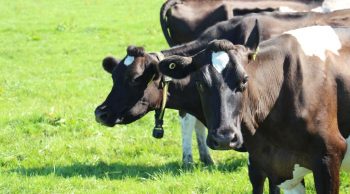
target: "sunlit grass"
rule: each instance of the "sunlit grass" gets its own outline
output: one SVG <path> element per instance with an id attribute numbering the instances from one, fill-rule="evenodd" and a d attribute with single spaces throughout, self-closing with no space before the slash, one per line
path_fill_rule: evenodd
<path id="1" fill-rule="evenodd" d="M 93 113 L 94 108 L 103 101 L 112 86 L 111 77 L 101 69 L 101 60 L 107 55 L 112 54 L 119 57 L 125 56 L 125 48 L 130 44 L 145 46 L 147 51 L 154 51 L 168 47 L 161 33 L 158 15 L 162 0 L 134 0 L 130 1 L 112 0 L 57 1 L 4 0 L 0 2 L 0 158 L 0 193 L 251 193 L 251 187 L 248 180 L 246 155 L 230 151 L 211 151 L 217 166 L 205 167 L 199 163 L 198 150 L 193 151 L 196 163 L 193 169 L 185 169 L 181 167 L 181 136 L 176 111 L 167 111 L 165 122 L 165 137 L 160 140 L 152 139 L 153 116 L 151 113 L 133 124 L 108 128 L 96 124 Z M 349 193 L 348 175 L 342 174 L 342 193 Z M 312 176 L 307 177 L 308 192 L 314 193 Z"/>

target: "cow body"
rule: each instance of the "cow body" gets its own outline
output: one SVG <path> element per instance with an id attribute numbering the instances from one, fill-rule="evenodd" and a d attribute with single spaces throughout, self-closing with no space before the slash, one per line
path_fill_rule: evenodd
<path id="1" fill-rule="evenodd" d="M 249 35 L 255 24 L 255 20 L 259 20 L 262 32 L 260 37 L 264 40 L 277 36 L 286 31 L 298 28 L 314 25 L 348 26 L 350 25 L 350 10 L 340 10 L 330 13 L 312 13 L 314 12 L 306 13 L 270 13 L 250 14 L 246 16 L 236 17 L 227 21 L 220 22 L 209 28 L 204 32 L 195 40 L 166 50 L 162 50 L 161 53 L 165 56 L 177 55 L 186 56 L 193 55 L 206 48 L 207 44 L 214 39 L 226 39 L 235 44 L 243 44 L 246 42 Z"/>
<path id="2" fill-rule="evenodd" d="M 257 102 L 265 104 L 265 112 L 260 115 L 243 115 L 243 128 L 248 132 L 244 137 L 246 145 L 252 160 L 259 161 L 259 165 L 267 172 L 269 177 L 274 177 L 275 183 L 288 188 L 294 184 L 282 183 L 286 180 L 291 179 L 295 174 L 290 173 L 300 170 L 299 177 L 293 177 L 300 180 L 307 173 L 313 171 L 318 193 L 338 193 L 339 179 L 339 168 L 347 146 L 345 139 L 349 137 L 350 123 L 350 100 L 349 96 L 350 88 L 350 55 L 349 45 L 350 37 L 343 32 L 340 38 L 342 44 L 337 54 L 331 51 L 335 47 L 328 48 L 321 54 L 308 55 L 299 43 L 294 38 L 289 36 L 281 38 L 280 42 L 272 43 L 274 48 L 283 41 L 287 46 L 281 46 L 265 52 L 273 52 L 279 49 L 286 51 L 280 57 L 276 56 L 272 58 L 261 56 L 265 61 L 258 61 L 250 67 L 247 67 L 248 75 L 252 75 L 252 80 L 247 92 L 252 101 L 247 102 L 247 108 L 243 114 L 247 114 L 248 111 L 256 112 L 251 104 Z M 255 77 L 251 72 L 266 71 L 269 67 L 257 65 L 267 63 L 279 67 L 274 69 L 278 72 L 268 80 L 264 79 L 264 84 L 259 84 L 259 88 L 251 89 L 258 86 L 254 83 L 261 83 L 262 79 Z M 259 90 L 259 96 L 254 96 L 253 91 Z M 262 99 L 268 99 L 272 102 L 267 102 Z M 330 36 L 324 36 L 320 41 Z"/>
<path id="3" fill-rule="evenodd" d="M 258 13 L 266 11 L 309 11 L 317 6 L 319 3 L 308 1 L 309 5 L 307 5 L 301 1 L 263 1 L 252 0 L 248 1 L 240 0 L 218 0 L 214 1 L 210 0 L 169 0 L 163 4 L 160 14 L 160 21 L 163 33 L 169 45 L 172 46 L 191 41 L 199 37 L 201 33 L 205 31 L 209 27 L 221 21 L 229 20 L 234 16 L 238 16 L 253 13 Z"/>
<path id="4" fill-rule="evenodd" d="M 202 34 L 197 40 L 163 51 L 164 56 L 168 56 L 176 54 L 179 55 L 188 55 L 193 54 L 205 48 L 208 42 L 216 38 L 225 38 L 237 44 L 243 44 L 247 39 L 247 37 L 253 26 L 255 19 L 259 18 L 260 23 L 264 26 L 263 39 L 267 39 L 289 29 L 306 26 L 314 24 L 323 24 L 346 25 L 350 24 L 349 15 L 350 17 L 350 10 L 340 11 L 333 13 L 324 14 L 314 13 L 285 14 L 279 13 L 251 15 L 246 17 L 236 17 L 228 21 L 222 22 L 211 27 Z M 185 164 L 192 162 L 191 141 L 191 137 L 186 137 L 184 132 L 184 130 L 192 131 L 192 129 L 183 129 L 183 160 Z M 182 126 L 188 126 L 195 122 L 198 123 L 197 126 L 204 126 L 198 121 L 191 121 L 194 119 L 191 115 L 186 114 L 184 118 L 179 119 L 190 120 L 190 124 L 186 124 L 181 120 Z M 195 128 L 197 135 L 205 133 L 202 132 L 204 128 Z M 203 141 L 205 137 L 203 136 L 197 136 L 197 141 Z M 202 161 L 206 161 L 211 160 L 210 157 L 203 157 L 201 156 Z M 209 156 L 209 153 L 204 146 L 199 150 L 203 150 Z M 252 7 L 252 2 L 246 2 L 244 5 Z M 193 39 L 193 37 L 187 35 L 182 37 Z M 213 1 L 212 3 L 218 4 L 221 1 Z M 188 39 L 179 41 L 187 41 Z M 196 1 L 192 3 L 199 3 Z M 264 4 L 267 5 L 271 5 L 271 1 L 270 4 Z M 260 5 L 261 8 L 264 5 Z M 191 134 L 189 131 L 187 134 Z M 186 6 L 185 4 L 181 6 Z"/>
<path id="5" fill-rule="evenodd" d="M 231 45 L 226 41 L 213 43 L 212 48 L 189 59 L 176 57 L 165 61 L 160 64 L 160 68 L 163 73 L 179 78 L 197 69 L 198 88 L 200 95 L 209 133 L 207 141 L 209 146 L 214 149 L 227 149 L 239 147 L 243 137 L 245 146 L 248 151 L 251 163 L 262 169 L 273 183 L 278 184 L 285 189 L 300 189 L 300 180 L 308 173 L 313 172 L 317 193 L 339 193 L 339 168 L 349 169 L 347 145 L 350 131 L 350 69 L 350 28 L 335 29 L 317 26 L 288 32 L 276 38 L 265 41 L 259 45 L 259 52 L 254 51 L 257 45 L 249 44 L 245 47 L 237 45 Z M 191 61 L 187 63 L 177 64 L 179 70 L 169 69 L 166 64 L 178 61 Z M 187 69 L 187 73 L 176 71 L 183 71 Z M 309 45 L 314 41 L 318 43 Z M 217 64 L 224 67 L 220 69 Z"/>

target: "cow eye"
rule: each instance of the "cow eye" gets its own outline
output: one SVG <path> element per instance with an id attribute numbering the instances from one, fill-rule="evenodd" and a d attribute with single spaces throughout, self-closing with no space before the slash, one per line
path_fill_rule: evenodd
<path id="1" fill-rule="evenodd" d="M 239 91 L 243 92 L 246 88 L 248 81 L 248 76 L 245 76 L 242 80 L 239 86 Z"/>
<path id="2" fill-rule="evenodd" d="M 245 84 L 248 82 L 248 76 L 246 76 L 242 79 L 242 83 Z"/>
<path id="3" fill-rule="evenodd" d="M 129 85 L 133 87 L 137 86 L 141 85 L 140 84 L 137 79 L 132 79 L 129 81 Z"/>

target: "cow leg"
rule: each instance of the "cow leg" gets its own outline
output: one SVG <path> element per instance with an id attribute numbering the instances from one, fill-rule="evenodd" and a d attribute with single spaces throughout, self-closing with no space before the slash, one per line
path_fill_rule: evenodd
<path id="1" fill-rule="evenodd" d="M 211 157 L 210 154 L 209 149 L 206 143 L 206 129 L 204 125 L 198 120 L 194 117 L 192 116 L 195 121 L 195 128 L 197 143 L 199 151 L 200 159 L 205 165 L 210 165 L 214 164 L 214 162 Z"/>
<path id="2" fill-rule="evenodd" d="M 314 180 L 317 194 L 338 194 L 339 192 L 339 172 L 340 164 L 335 161 L 329 157 L 326 157 L 315 166 L 315 170 L 313 171 L 314 175 Z"/>
<path id="3" fill-rule="evenodd" d="M 331 133 L 326 135 L 324 141 L 326 144 L 326 153 L 315 161 L 315 165 L 313 169 L 315 186 L 318 194 L 339 194 L 339 179 L 340 169 L 342 161 L 347 149 L 347 144 L 345 140 L 340 133 Z"/>
<path id="4" fill-rule="evenodd" d="M 262 194 L 264 189 L 264 182 L 266 178 L 266 175 L 261 169 L 257 168 L 256 164 L 248 157 L 248 170 L 249 178 L 253 188 L 253 194 Z"/>
<path id="5" fill-rule="evenodd" d="M 182 157 L 184 166 L 188 166 L 192 164 L 193 164 L 192 147 L 192 133 L 195 123 L 195 121 L 192 116 L 186 113 L 187 114 L 181 115 L 180 114 L 180 119 L 182 130 L 182 140 L 183 158 Z"/>
<path id="6" fill-rule="evenodd" d="M 314 179 L 316 190 L 318 194 L 335 194 L 339 193 L 339 178 L 341 162 L 345 152 L 346 146 L 345 144 L 345 148 L 341 151 L 337 153 L 336 149 L 331 149 L 332 153 L 328 154 L 320 160 L 319 161 L 316 165 L 313 172 L 314 174 Z"/>
<path id="7" fill-rule="evenodd" d="M 335 194 L 339 193 L 339 175 L 341 163 L 346 150 L 346 143 L 344 139 L 338 138 L 341 140 L 337 142 L 335 141 L 332 143 L 328 140 L 327 154 L 318 160 L 316 162 L 313 173 L 314 173 L 314 179 L 316 190 L 318 194 Z M 334 135 L 330 137 L 335 137 L 338 135 Z"/>
<path id="8" fill-rule="evenodd" d="M 274 183 L 269 179 L 269 193 L 272 194 L 280 194 L 280 188 Z"/>

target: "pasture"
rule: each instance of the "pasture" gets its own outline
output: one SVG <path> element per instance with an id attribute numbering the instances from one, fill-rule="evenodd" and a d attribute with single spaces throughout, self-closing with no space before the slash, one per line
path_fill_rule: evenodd
<path id="1" fill-rule="evenodd" d="M 110 75 L 102 70 L 101 61 L 106 55 L 113 55 L 120 58 L 125 56 L 127 46 L 131 44 L 145 46 L 146 51 L 157 51 L 168 47 L 162 35 L 159 23 L 159 9 L 164 0 L 85 0 L 81 1 L 55 0 L 50 1 L 18 0 L 0 0 L 0 193 L 252 193 L 247 173 L 247 155 L 231 151 L 211 151 L 213 157 L 216 162 L 215 166 L 206 167 L 199 163 L 198 150 L 194 148 L 194 168 L 182 168 L 181 139 L 177 111 L 167 110 L 164 127 L 165 135 L 162 140 L 152 138 L 153 112 L 133 124 L 107 128 L 96 123 L 93 112 L 96 106 L 104 100 L 111 88 L 112 82 Z M 349 173 L 341 173 L 341 193 L 350 193 Z M 312 175 L 308 175 L 306 179 L 307 193 L 314 193 Z M 266 185 L 265 192 L 269 191 Z"/>

